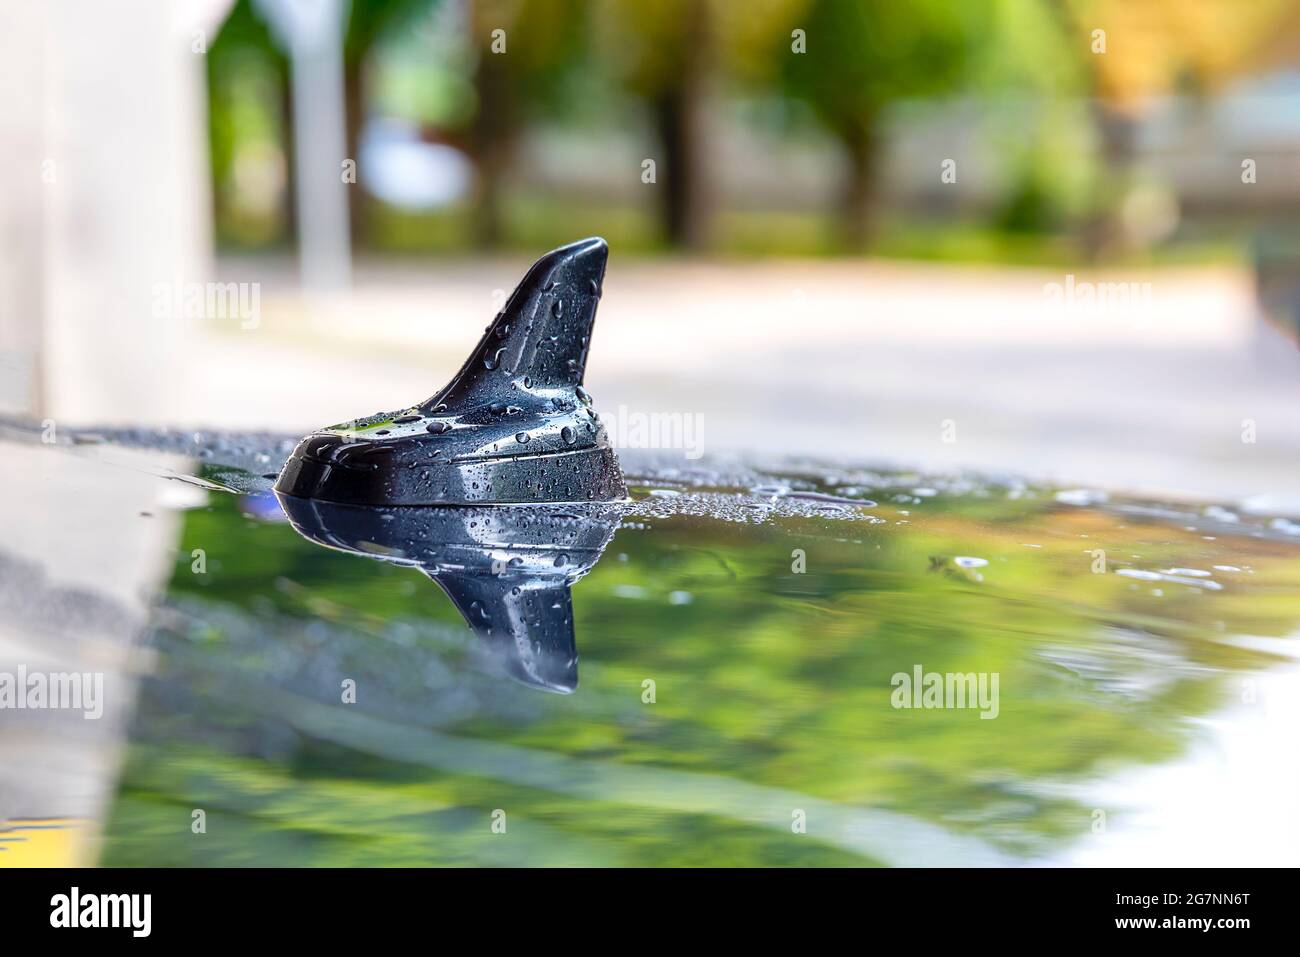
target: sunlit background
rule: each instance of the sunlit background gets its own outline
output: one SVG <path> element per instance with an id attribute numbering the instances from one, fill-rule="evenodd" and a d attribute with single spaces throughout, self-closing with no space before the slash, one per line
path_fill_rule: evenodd
<path id="1" fill-rule="evenodd" d="M 1207 788 L 1224 814 L 1252 806 L 1254 824 L 1200 838 L 1225 863 L 1286 860 L 1299 845 L 1280 803 L 1297 792 L 1296 765 L 1272 761 L 1286 710 L 1230 722 L 1247 797 L 1222 782 L 1223 760 L 1179 737 L 1235 695 L 1237 678 L 1295 656 L 1279 644 L 1295 631 L 1300 464 L 1300 7 L 1285 0 L 274 0 L 51 0 L 0 9 L 0 225 L 0 410 L 4 420 L 97 442 L 118 427 L 171 428 L 175 475 L 214 465 L 183 457 L 220 429 L 288 434 L 423 400 L 449 379 L 531 261 L 555 245 L 600 234 L 612 249 L 586 380 L 602 413 L 682 413 L 699 422 L 706 461 L 791 469 L 886 481 L 890 522 L 917 523 L 912 539 L 845 532 L 801 586 L 790 585 L 786 555 L 819 525 L 785 526 L 749 540 L 708 526 L 621 537 L 577 601 L 591 662 L 584 713 L 455 681 L 460 621 L 401 571 L 358 560 L 356 570 L 233 499 L 173 483 L 158 497 L 158 461 L 96 452 L 94 470 L 27 448 L 6 450 L 11 509 L 0 599 L 92 593 L 113 603 L 4 633 L 4 655 L 102 661 L 123 675 L 162 674 L 138 704 L 153 738 L 127 745 L 127 710 L 81 737 L 0 734 L 0 819 L 16 786 L 27 852 L 89 862 L 99 851 L 69 849 L 59 821 L 92 818 L 111 832 L 109 862 L 499 863 L 501 851 L 463 837 L 462 806 L 501 799 L 478 778 L 539 750 L 593 766 L 591 805 L 553 804 L 521 776 L 513 799 L 542 822 L 529 843 L 537 863 L 939 863 L 970 834 L 987 850 L 1071 863 L 1185 861 L 1201 812 L 1177 808 L 1178 795 Z M 954 667 L 998 667 L 1034 691 L 1009 720 L 1017 748 L 958 723 L 919 745 L 856 690 L 947 639 Z M 485 749 L 423 780 L 378 743 L 385 729 L 320 723 L 292 703 L 367 658 L 371 638 L 426 686 L 386 688 L 398 723 L 435 687 L 434 727 L 469 726 Z M 716 821 L 738 802 L 785 800 L 750 784 L 817 794 L 843 830 L 818 853 Z M 1132 843 L 1075 847 L 1062 836 L 1126 788 L 1163 808 L 1167 827 Z M 725 777 L 720 792 L 682 777 L 641 821 L 603 818 L 605 798 L 643 786 L 639 765 Z M 1107 537 L 1135 571 L 1186 579 L 1185 565 L 1219 570 L 1212 584 L 1072 576 L 1086 537 Z M 217 794 L 230 828 L 212 859 L 168 837 L 199 794 Z M 650 667 L 694 689 L 644 726 L 618 694 Z M 1106 512 L 1107 493 L 1193 504 L 1189 513 Z M 226 542 L 226 578 L 190 575 L 190 549 Z M 996 603 L 944 557 L 987 553 Z M 894 810 L 914 816 L 919 857 L 891 849 Z M 326 663 L 301 673 L 265 645 L 269 634 Z M 76 637 L 84 617 L 107 622 L 103 648 Z M 743 621 L 738 659 L 713 641 Z M 1106 799 L 1072 789 L 1087 775 L 1105 779 Z M 1042 545 L 1049 574 L 1015 565 Z M 344 837 L 353 826 L 376 838 L 364 851 Z M 153 650 L 126 649 L 148 621 Z M 1185 761 L 1162 778 L 1151 765 L 1181 754 Z M 931 525 L 910 511 L 935 496 Z M 1293 660 L 1274 700 L 1295 690 Z M 47 583 L 24 560 L 60 571 Z M 312 817 L 310 837 L 283 822 Z M 41 774 L 16 773 L 39 752 Z"/>
<path id="2" fill-rule="evenodd" d="M 1006 468 L 1067 480 L 1237 496 L 1281 491 L 1300 446 L 1300 418 L 1288 413 L 1296 379 L 1297 238 L 1291 225 L 1300 202 L 1300 14 L 1288 2 L 1004 0 L 958 4 L 795 0 L 634 2 L 405 0 L 189 0 L 171 3 L 21 5 L 5 12 L 6 230 L 2 326 L 7 409 L 82 423 L 305 428 L 415 401 L 445 381 L 530 260 L 551 247 L 593 233 L 609 240 L 613 258 L 587 384 L 608 408 L 696 412 L 708 422 L 708 451 L 813 454 L 837 439 L 837 453 L 920 465 Z M 1243 456 L 1243 421 L 1261 437 Z"/>

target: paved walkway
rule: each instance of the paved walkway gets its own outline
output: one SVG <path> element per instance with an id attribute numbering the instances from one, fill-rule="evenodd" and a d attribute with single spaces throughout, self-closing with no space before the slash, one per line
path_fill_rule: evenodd
<path id="1" fill-rule="evenodd" d="M 620 410 L 697 413 L 707 453 L 790 453 L 925 467 L 1005 470 L 1067 482 L 1235 500 L 1252 497 L 1263 510 L 1300 511 L 1300 351 L 1258 321 L 1248 273 L 1230 268 L 1138 270 L 1074 276 L 1040 270 L 862 262 L 770 262 L 718 264 L 668 260 L 622 261 L 614 251 L 586 380 L 606 418 Z M 528 263 L 521 260 L 360 265 L 351 297 L 312 304 L 296 295 L 287 263 L 226 261 L 220 272 L 225 281 L 261 283 L 261 323 L 245 331 L 233 323 L 191 321 L 174 400 L 114 409 L 111 395 L 94 403 L 64 396 L 79 421 L 127 418 L 179 424 L 300 430 L 423 399 L 450 377 Z"/>

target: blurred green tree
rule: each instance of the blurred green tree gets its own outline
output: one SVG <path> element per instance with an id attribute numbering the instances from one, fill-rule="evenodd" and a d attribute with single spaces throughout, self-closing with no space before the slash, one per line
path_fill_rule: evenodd
<path id="1" fill-rule="evenodd" d="M 367 114 L 366 72 L 372 51 L 390 32 L 403 28 L 438 4 L 441 0 L 352 0 L 345 37 L 343 63 L 344 67 L 345 129 L 347 156 L 355 160 L 359 158 L 361 134 Z M 365 243 L 367 222 L 365 190 L 353 188 L 348 190 L 351 233 L 355 243 Z"/>
<path id="2" fill-rule="evenodd" d="M 249 0 L 238 0 L 209 48 L 205 59 L 209 96 L 208 124 L 216 232 L 219 241 L 243 245 L 258 245 L 293 237 L 295 222 L 291 181 L 293 140 L 292 133 L 292 106 L 289 90 L 289 62 Z M 273 206 L 247 201 L 249 193 L 261 193 Z M 272 168 L 277 168 L 281 188 L 275 189 Z M 262 184 L 266 188 L 249 190 L 250 179 Z"/>
<path id="3" fill-rule="evenodd" d="M 846 170 L 840 213 L 845 242 L 856 249 L 865 245 L 872 231 L 871 203 L 882 137 L 882 121 L 889 105 L 907 98 L 940 95 L 954 91 L 965 77 L 974 52 L 976 29 L 989 22 L 988 3 L 952 4 L 937 0 L 914 0 L 905 4 L 884 0 L 811 0 L 791 19 L 790 30 L 780 37 L 784 84 L 789 93 L 807 102 L 843 146 Z M 807 52 L 798 52 L 793 30 L 802 30 Z"/>
<path id="4" fill-rule="evenodd" d="M 1092 104 L 1102 168 L 1094 188 L 1093 207 L 1084 236 L 1086 251 L 1095 259 L 1110 251 L 1141 246 L 1152 238 L 1146 225 L 1151 215 L 1141 200 L 1141 176 L 1136 163 L 1136 140 L 1141 121 L 1156 98 L 1180 92 L 1198 100 L 1245 73 L 1258 72 L 1276 38 L 1295 31 L 1300 18 L 1291 0 L 1255 0 L 1249 4 L 1230 0 L 1199 0 L 1195 3 L 1155 0 L 1139 4 L 1110 0 L 1055 0 L 1054 10 L 1080 52 Z"/>
<path id="5" fill-rule="evenodd" d="M 478 56 L 472 81 L 478 98 L 468 144 L 479 176 L 475 198 L 474 239 L 480 247 L 498 246 L 504 235 L 502 202 L 503 186 L 527 121 L 539 114 L 562 108 L 567 81 L 580 64 L 586 49 L 586 5 L 579 0 L 480 0 L 470 6 L 468 26 L 471 44 Z"/>
<path id="6" fill-rule="evenodd" d="M 293 176 L 294 139 L 288 56 L 251 0 L 238 0 L 208 53 L 207 66 L 210 95 L 209 126 L 219 234 L 234 240 L 277 238 L 286 233 L 292 240 L 295 227 Z M 366 71 L 372 52 L 382 39 L 437 4 L 440 0 L 356 0 L 350 4 L 344 48 L 345 129 L 347 156 L 356 160 L 367 109 Z M 255 139 L 275 141 L 282 155 L 284 212 L 273 223 L 252 227 L 241 224 L 235 187 L 239 172 L 240 150 Z M 363 189 L 348 190 L 351 230 L 356 241 L 364 241 L 366 220 Z M 268 73 L 274 89 L 248 90 L 253 65 L 261 67 L 260 73 Z"/>
<path id="7" fill-rule="evenodd" d="M 710 200 L 703 155 L 707 133 L 703 111 L 715 47 L 715 4 L 705 0 L 664 0 L 652 4 L 631 0 L 610 0 L 592 6 L 599 49 L 613 76 L 631 93 L 646 105 L 659 153 L 655 158 L 655 186 L 664 237 L 671 245 L 697 249 L 706 243 Z"/>

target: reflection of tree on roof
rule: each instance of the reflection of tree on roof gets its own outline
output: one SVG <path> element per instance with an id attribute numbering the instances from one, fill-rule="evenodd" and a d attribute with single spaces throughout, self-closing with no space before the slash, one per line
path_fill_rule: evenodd
<path id="1" fill-rule="evenodd" d="M 228 498 L 188 515 L 180 555 L 203 542 L 224 542 L 220 567 L 205 578 L 178 564 L 168 608 L 158 619 L 159 679 L 148 684 L 121 798 L 110 829 L 108 864 L 164 857 L 175 863 L 249 862 L 268 854 L 305 863 L 494 861 L 499 847 L 478 839 L 491 808 L 510 807 L 511 832 L 527 836 L 514 862 L 572 860 L 642 863 L 831 863 L 863 860 L 837 839 L 791 838 L 789 825 L 692 798 L 689 789 L 716 776 L 720 789 L 764 803 L 780 788 L 847 809 L 886 809 L 929 828 L 929 852 L 942 855 L 944 832 L 1031 857 L 1057 853 L 1088 832 L 1090 808 L 1071 795 L 1103 772 L 1175 760 L 1189 743 L 1186 720 L 1216 711 L 1237 688 L 1232 678 L 1276 659 L 1222 640 L 1236 634 L 1285 636 L 1296 628 L 1299 564 L 1292 544 L 1219 531 L 1213 544 L 1179 522 L 1032 497 L 1009 498 L 994 486 L 988 495 L 942 495 L 908 506 L 875 489 L 888 526 L 790 519 L 745 526 L 708 520 L 654 519 L 650 531 L 623 530 L 614 550 L 575 590 L 574 607 L 582 643 L 583 687 L 573 699 L 536 695 L 486 676 L 464 658 L 471 646 L 455 611 L 401 567 L 328 553 L 279 525 L 249 525 Z M 1001 715 L 983 722 L 971 711 L 898 712 L 889 706 L 890 676 L 920 663 L 929 671 L 1000 673 Z M 1111 571 L 1219 564 L 1244 570 L 1213 574 L 1227 584 L 1218 592 L 1091 571 L 1094 548 L 1106 548 Z M 201 792 L 213 821 L 204 845 L 162 838 L 169 807 L 191 805 Z M 357 719 L 336 700 L 343 675 L 358 681 Z M 978 582 L 955 555 L 985 557 Z M 865 859 L 898 864 L 885 840 Z M 807 573 L 790 573 L 794 547 L 807 553 Z M 640 703 L 646 677 L 656 681 L 656 704 Z M 646 789 L 654 768 L 667 768 L 662 790 Z M 508 752 L 498 778 L 482 775 Z M 571 790 L 590 774 L 593 791 Z M 534 752 L 538 767 L 516 773 Z"/>

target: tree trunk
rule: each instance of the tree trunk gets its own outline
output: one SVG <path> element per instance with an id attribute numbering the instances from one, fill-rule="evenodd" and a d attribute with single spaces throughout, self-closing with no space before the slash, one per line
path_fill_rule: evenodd
<path id="1" fill-rule="evenodd" d="M 471 131 L 470 144 L 478 175 L 476 187 L 473 228 L 475 243 L 481 248 L 492 248 L 500 245 L 504 235 L 502 201 L 503 182 L 509 170 L 514 141 L 515 104 L 511 95 L 510 80 L 504 61 L 505 55 L 483 51 L 475 76 L 478 107 Z"/>
<path id="2" fill-rule="evenodd" d="M 278 58 L 281 123 L 281 139 L 284 161 L 285 193 L 285 238 L 290 248 L 296 248 L 298 239 L 296 156 L 297 146 L 294 131 L 294 111 L 290 67 L 287 58 Z"/>
<path id="3" fill-rule="evenodd" d="M 845 246 L 855 252 L 866 248 L 872 237 L 875 223 L 873 205 L 877 167 L 877 139 L 871 122 L 850 127 L 843 132 L 842 139 L 848 159 L 841 211 L 841 231 Z"/>
<path id="4" fill-rule="evenodd" d="M 364 57 L 344 61 L 345 131 L 346 157 L 356 163 L 356 182 L 347 185 L 350 231 L 354 248 L 363 245 L 367 235 L 367 225 L 365 221 L 366 203 L 361 182 L 365 174 L 359 157 L 361 133 L 365 117 L 364 88 Z"/>
<path id="5" fill-rule="evenodd" d="M 1129 236 L 1123 217 L 1123 204 L 1131 186 L 1136 150 L 1137 123 L 1133 116 L 1098 97 L 1094 100 L 1093 114 L 1100 141 L 1103 172 L 1094 201 L 1092 213 L 1084 231 L 1083 242 L 1086 258 L 1094 262 L 1128 245 Z"/>
<path id="6" fill-rule="evenodd" d="M 661 93 L 654 101 L 653 110 L 658 139 L 662 149 L 662 167 L 656 170 L 661 219 L 664 236 L 671 246 L 699 250 L 705 243 L 707 213 L 698 154 L 694 115 L 698 107 L 692 92 L 683 85 Z"/>
<path id="7" fill-rule="evenodd" d="M 698 250 L 707 244 L 711 207 L 708 177 L 702 145 L 706 138 L 702 133 L 707 64 L 711 47 L 706 5 L 697 0 L 688 7 L 683 23 L 683 60 L 675 82 L 658 93 L 651 102 L 653 120 L 662 155 L 657 171 L 661 220 L 666 241 L 676 247 Z"/>

